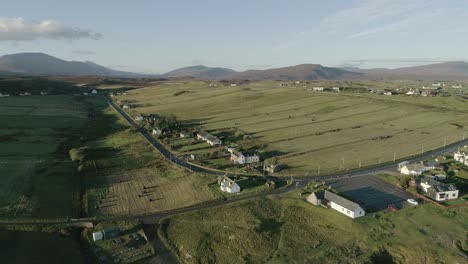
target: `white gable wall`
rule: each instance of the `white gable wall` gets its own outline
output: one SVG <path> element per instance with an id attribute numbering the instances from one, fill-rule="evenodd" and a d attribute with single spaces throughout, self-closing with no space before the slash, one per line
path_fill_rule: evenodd
<path id="1" fill-rule="evenodd" d="M 352 211 L 345 208 L 331 201 L 330 202 L 330 207 L 335 210 L 349 217 L 354 219 L 355 218 L 360 217 L 365 215 L 365 211 L 361 208 L 360 207 L 355 210 L 357 211 Z"/>

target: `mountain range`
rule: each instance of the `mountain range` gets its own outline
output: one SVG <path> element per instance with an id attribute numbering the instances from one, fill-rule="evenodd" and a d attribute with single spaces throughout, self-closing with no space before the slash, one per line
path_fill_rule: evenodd
<path id="1" fill-rule="evenodd" d="M 42 53 L 21 53 L 17 54 L 0 56 L 0 75 L 16 74 L 31 75 L 58 75 L 81 76 L 87 75 L 98 76 L 136 78 L 155 77 L 161 78 L 182 77 L 192 77 L 200 79 L 219 80 L 320 80 L 328 79 L 337 80 L 379 79 L 440 80 L 459 80 L 468 79 L 468 63 L 461 61 L 448 62 L 418 66 L 393 69 L 371 69 L 328 67 L 317 64 L 307 64 L 262 70 L 250 70 L 239 72 L 232 69 L 199 65 L 181 68 L 159 75 L 151 75 L 120 71 L 114 70 L 91 62 L 67 61 Z"/>

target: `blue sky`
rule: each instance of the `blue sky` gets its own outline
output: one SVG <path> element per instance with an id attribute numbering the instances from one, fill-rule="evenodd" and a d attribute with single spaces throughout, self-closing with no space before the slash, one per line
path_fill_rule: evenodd
<path id="1" fill-rule="evenodd" d="M 23 52 L 43 52 L 67 60 L 90 60 L 99 64 L 120 70 L 153 73 L 161 73 L 180 67 L 199 64 L 232 68 L 236 70 L 261 69 L 294 65 L 304 63 L 318 63 L 326 66 L 393 67 L 408 66 L 454 60 L 468 60 L 468 1 L 458 0 L 347 0 L 323 1 L 297 0 L 282 1 L 272 0 L 238 0 L 234 1 L 212 0 L 133 1 L 125 0 L 64 1 L 48 0 L 35 1 L 17 0 L 13 1 L 1 0 L 0 15 L 0 55 Z"/>

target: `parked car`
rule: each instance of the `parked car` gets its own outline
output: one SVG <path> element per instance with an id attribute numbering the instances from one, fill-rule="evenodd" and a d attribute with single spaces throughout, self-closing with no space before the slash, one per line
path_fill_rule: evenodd
<path id="1" fill-rule="evenodd" d="M 419 204 L 418 201 L 417 201 L 413 199 L 407 199 L 407 202 L 413 205 L 418 205 Z"/>

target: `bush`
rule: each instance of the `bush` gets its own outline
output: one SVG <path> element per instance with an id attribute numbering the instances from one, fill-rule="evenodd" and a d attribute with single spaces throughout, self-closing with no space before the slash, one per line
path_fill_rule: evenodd
<path id="1" fill-rule="evenodd" d="M 84 148 L 73 148 L 69 151 L 70 159 L 75 162 L 76 161 L 80 162 L 80 163 L 84 161 L 86 157 L 86 149 Z"/>

